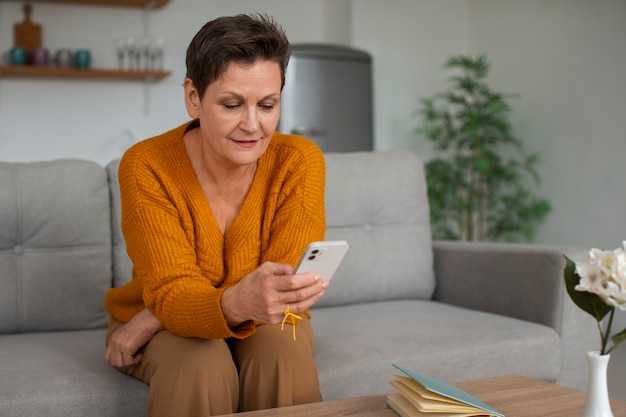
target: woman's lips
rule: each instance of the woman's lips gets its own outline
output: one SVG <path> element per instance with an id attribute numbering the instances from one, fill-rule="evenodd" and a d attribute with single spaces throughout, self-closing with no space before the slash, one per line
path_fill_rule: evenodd
<path id="1" fill-rule="evenodd" d="M 245 148 L 251 148 L 255 146 L 258 141 L 259 140 L 234 140 L 233 138 L 233 142 L 234 142 L 239 146 Z"/>

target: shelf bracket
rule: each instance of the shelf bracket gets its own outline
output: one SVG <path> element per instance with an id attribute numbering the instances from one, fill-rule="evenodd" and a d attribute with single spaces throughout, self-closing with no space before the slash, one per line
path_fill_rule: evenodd
<path id="1" fill-rule="evenodd" d="M 150 88 L 152 84 L 154 81 L 154 77 L 149 76 L 144 79 L 143 85 L 144 89 L 143 95 L 144 101 L 144 117 L 148 117 L 150 113 Z"/>
<path id="2" fill-rule="evenodd" d="M 156 6 L 156 2 L 153 0 L 146 4 L 143 10 L 143 34 L 144 38 L 150 37 L 150 21 L 149 17 L 150 13 Z M 143 82 L 144 86 L 144 116 L 148 117 L 150 113 L 150 87 L 154 80 L 154 77 L 146 77 Z"/>
<path id="3" fill-rule="evenodd" d="M 143 12 L 143 37 L 145 38 L 149 36 L 150 34 L 150 22 L 149 15 L 155 5 L 154 1 L 150 2 L 144 7 Z"/>

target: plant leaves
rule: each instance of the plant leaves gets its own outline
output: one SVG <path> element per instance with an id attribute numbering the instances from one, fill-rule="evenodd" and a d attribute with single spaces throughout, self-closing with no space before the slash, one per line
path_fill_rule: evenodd
<path id="1" fill-rule="evenodd" d="M 597 294 L 575 290 L 576 285 L 580 282 L 580 278 L 575 271 L 575 263 L 565 255 L 566 265 L 564 271 L 565 284 L 568 293 L 573 302 L 580 308 L 595 318 L 599 323 L 613 308 L 605 303 Z"/>
<path id="2" fill-rule="evenodd" d="M 612 339 L 614 346 L 613 348 L 617 347 L 620 343 L 626 340 L 626 328 L 619 333 L 613 336 Z"/>
<path id="3" fill-rule="evenodd" d="M 492 91 L 485 79 L 490 67 L 485 54 L 474 57 L 462 55 L 450 56 L 443 68 L 452 71 L 448 77 L 449 89 L 419 101 L 421 108 L 414 114 L 420 118 L 421 126 L 414 130 L 417 136 L 430 142 L 440 158 L 451 163 L 445 171 L 432 169 L 428 173 L 431 178 L 428 182 L 431 214 L 431 231 L 434 237 L 442 235 L 464 239 L 471 236 L 473 240 L 505 240 L 511 242 L 522 240 L 532 241 L 537 225 L 542 222 L 551 210 L 550 204 L 545 200 L 534 198 L 527 187 L 527 175 L 538 186 L 540 178 L 535 168 L 539 161 L 538 154 L 525 155 L 521 140 L 514 136 L 509 118 L 513 108 L 506 101 L 519 95 Z"/>

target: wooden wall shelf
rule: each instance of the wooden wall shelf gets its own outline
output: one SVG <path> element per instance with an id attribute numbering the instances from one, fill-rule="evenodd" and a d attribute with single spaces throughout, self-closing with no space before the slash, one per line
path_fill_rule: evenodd
<path id="1" fill-rule="evenodd" d="M 19 77 L 42 78 L 61 78 L 84 79 L 101 79 L 158 81 L 170 75 L 170 71 L 128 71 L 112 69 L 83 69 L 59 67 L 23 66 L 16 66 L 6 65 L 0 67 L 0 77 Z"/>
<path id="2" fill-rule="evenodd" d="M 4 77 L 34 79 L 32 78 L 49 79 L 97 80 L 140 81 L 144 83 L 144 114 L 149 115 L 149 89 L 152 82 L 159 81 L 171 75 L 171 71 L 138 71 L 96 68 L 82 69 L 50 66 L 44 67 L 27 65 L 27 66 L 0 65 L 0 79 Z M 146 26 L 148 12 L 162 8 L 172 0 L 33 0 L 38 2 L 109 6 L 116 6 L 143 9 L 144 17 L 144 33 L 147 33 Z M 25 0 L 0 0 L 1 1 L 27 1 Z"/>
<path id="3" fill-rule="evenodd" d="M 69 3 L 76 4 L 99 5 L 122 6 L 138 8 L 159 9 L 168 4 L 171 0 L 35 0 L 40 2 Z M 8 1 L 6 0 L 0 0 L 1 1 Z"/>

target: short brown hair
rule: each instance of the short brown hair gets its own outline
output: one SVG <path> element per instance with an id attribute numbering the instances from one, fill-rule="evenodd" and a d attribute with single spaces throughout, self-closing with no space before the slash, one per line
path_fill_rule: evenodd
<path id="1" fill-rule="evenodd" d="M 281 91 L 285 81 L 285 73 L 291 52 L 291 46 L 283 29 L 269 16 L 260 14 L 245 15 L 241 14 L 234 16 L 220 17 L 205 24 L 193 38 L 187 50 L 186 60 L 187 72 L 186 76 L 192 81 L 202 99 L 208 85 L 215 81 L 225 72 L 228 65 L 232 62 L 250 64 L 263 60 L 270 60 L 278 63 L 281 71 Z"/>

